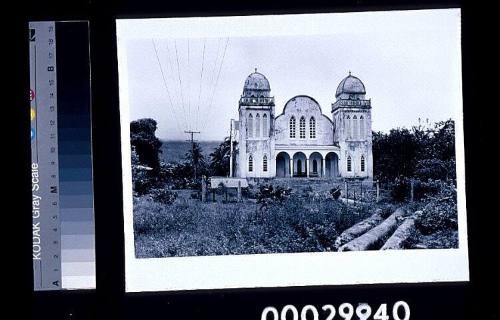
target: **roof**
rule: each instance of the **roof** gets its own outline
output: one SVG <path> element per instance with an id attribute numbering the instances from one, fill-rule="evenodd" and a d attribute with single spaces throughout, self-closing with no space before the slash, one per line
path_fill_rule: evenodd
<path id="1" fill-rule="evenodd" d="M 351 73 L 349 73 L 349 75 L 341 81 L 337 88 L 336 92 L 335 97 L 337 97 L 343 93 L 352 94 L 366 94 L 365 86 L 364 85 L 360 79 L 356 77 L 351 75 Z"/>

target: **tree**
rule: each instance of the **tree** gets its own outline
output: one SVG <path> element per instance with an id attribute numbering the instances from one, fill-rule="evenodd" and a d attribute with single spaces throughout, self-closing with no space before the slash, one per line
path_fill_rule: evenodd
<path id="1" fill-rule="evenodd" d="M 216 176 L 228 176 L 230 171 L 230 138 L 226 137 L 222 143 L 216 148 L 214 150 L 210 155 L 210 161 L 209 166 L 210 174 Z M 233 141 L 233 158 L 236 151 L 236 146 L 237 142 Z"/>
<path id="2" fill-rule="evenodd" d="M 385 181 L 393 181 L 399 179 L 417 178 L 423 180 L 433 179 L 442 180 L 455 179 L 455 136 L 454 121 L 450 119 L 449 120 L 438 122 L 431 128 L 420 126 L 415 126 L 410 129 L 402 128 L 393 129 L 389 133 L 373 132 L 373 147 L 374 171 L 376 178 Z"/>
<path id="3" fill-rule="evenodd" d="M 192 147 L 185 155 L 185 160 L 187 167 L 186 173 L 193 177 L 198 178 L 202 175 L 206 174 L 206 169 L 207 165 L 205 160 L 201 146 L 197 142 L 193 142 Z"/>
<path id="4" fill-rule="evenodd" d="M 160 140 L 154 135 L 157 128 L 157 123 L 154 119 L 148 118 L 144 118 L 130 122 L 130 136 L 131 146 L 134 147 L 138 157 L 139 163 L 152 168 L 154 172 L 158 171 L 160 166 L 159 155 L 161 152 L 160 148 L 162 144 Z"/>
<path id="5" fill-rule="evenodd" d="M 374 171 L 378 179 L 385 181 L 394 179 L 400 176 L 408 177 L 412 175 L 417 159 L 417 155 L 420 151 L 420 146 L 416 138 L 412 132 L 405 128 L 392 129 L 389 134 L 378 132 L 373 132 L 373 153 Z"/>

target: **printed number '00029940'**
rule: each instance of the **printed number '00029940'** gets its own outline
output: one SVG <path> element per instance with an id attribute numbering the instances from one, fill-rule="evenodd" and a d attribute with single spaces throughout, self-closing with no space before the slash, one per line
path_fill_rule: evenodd
<path id="1" fill-rule="evenodd" d="M 380 304 L 374 313 L 370 304 L 364 303 L 360 303 L 355 307 L 349 303 L 342 303 L 336 310 L 335 306 L 328 304 L 322 306 L 320 312 L 314 305 L 306 305 L 299 310 L 295 305 L 286 305 L 280 311 L 271 305 L 263 309 L 261 316 L 261 320 L 332 320 L 336 319 L 343 320 L 366 320 L 370 319 L 377 320 L 410 320 L 410 306 L 404 301 L 399 301 L 392 305 L 392 310 L 388 312 L 388 308 L 387 304 Z"/>

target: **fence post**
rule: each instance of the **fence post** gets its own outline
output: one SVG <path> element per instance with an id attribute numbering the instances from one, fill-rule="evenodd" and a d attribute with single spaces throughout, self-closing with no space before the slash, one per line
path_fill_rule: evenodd
<path id="1" fill-rule="evenodd" d="M 206 202 L 206 188 L 207 190 L 206 181 L 206 176 L 202 176 L 202 191 L 201 200 L 202 202 Z"/>
<path id="2" fill-rule="evenodd" d="M 345 196 L 347 200 L 348 198 L 348 184 L 346 180 L 344 182 Z"/>
<path id="3" fill-rule="evenodd" d="M 242 198 L 241 195 L 242 197 L 241 190 L 241 182 L 239 179 L 238 183 L 237 196 L 237 201 L 240 202 L 241 202 Z"/>
<path id="4" fill-rule="evenodd" d="M 376 180 L 376 202 L 379 202 L 380 192 L 379 180 Z"/>
<path id="5" fill-rule="evenodd" d="M 410 181 L 410 201 L 413 202 L 414 200 L 414 181 L 412 178 Z"/>
<path id="6" fill-rule="evenodd" d="M 213 202 L 217 201 L 215 199 L 215 189 L 212 189 L 212 198 Z"/>

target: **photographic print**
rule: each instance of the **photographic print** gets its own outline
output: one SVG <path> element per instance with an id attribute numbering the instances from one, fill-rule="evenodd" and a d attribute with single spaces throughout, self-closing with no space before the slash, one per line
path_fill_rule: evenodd
<path id="1" fill-rule="evenodd" d="M 124 183 L 127 290 L 136 291 L 238 287 L 468 280 L 463 154 L 460 34 L 460 13 L 459 9 L 410 11 L 268 16 L 117 20 Z M 161 274 L 158 283 L 146 280 L 148 271 Z M 427 268 L 412 272 L 405 268 L 427 263 Z"/>

